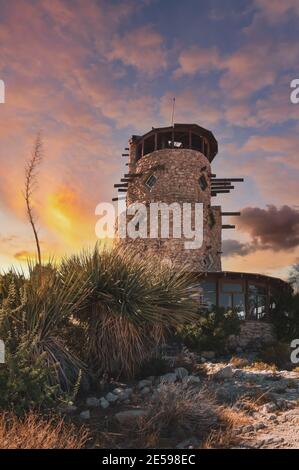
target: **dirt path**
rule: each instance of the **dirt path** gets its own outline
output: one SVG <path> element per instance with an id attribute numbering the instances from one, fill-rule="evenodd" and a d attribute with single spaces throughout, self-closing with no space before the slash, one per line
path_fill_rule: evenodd
<path id="1" fill-rule="evenodd" d="M 242 446 L 254 448 L 280 448 L 299 449 L 299 407 L 279 414 L 278 416 L 274 415 L 270 415 L 270 419 L 266 420 L 267 427 L 258 431 L 250 432 L 241 436 Z"/>

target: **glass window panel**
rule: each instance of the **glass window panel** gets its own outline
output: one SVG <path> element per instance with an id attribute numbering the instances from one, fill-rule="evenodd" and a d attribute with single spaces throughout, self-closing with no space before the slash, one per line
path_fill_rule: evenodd
<path id="1" fill-rule="evenodd" d="M 228 308 L 232 308 L 233 305 L 232 300 L 232 296 L 231 294 L 221 293 L 219 297 L 219 303 L 220 307 Z"/>
<path id="2" fill-rule="evenodd" d="M 204 294 L 203 299 L 204 305 L 210 309 L 211 308 L 215 306 L 216 306 L 216 301 L 217 303 L 216 297 L 216 293 L 209 292 Z"/>
<path id="3" fill-rule="evenodd" d="M 267 293 L 267 288 L 264 286 L 256 284 L 249 284 L 249 293 L 252 294 L 256 294 L 254 295 L 261 294 L 266 295 Z"/>
<path id="4" fill-rule="evenodd" d="M 239 294 L 239 293 L 233 295 L 233 305 L 234 309 L 237 313 L 240 319 L 245 319 L 245 295 L 243 294 Z"/>
<path id="5" fill-rule="evenodd" d="M 174 137 L 174 148 L 189 148 L 189 132 L 185 133 L 181 132 L 175 132 Z"/>
<path id="6" fill-rule="evenodd" d="M 201 175 L 198 180 L 200 188 L 204 191 L 207 189 L 208 185 L 207 181 L 204 175 Z"/>
<path id="7" fill-rule="evenodd" d="M 235 293 L 233 292 L 239 293 L 243 292 L 243 287 L 241 283 L 234 283 L 224 282 L 226 283 L 222 283 L 221 286 L 222 292 L 228 292 Z"/>
<path id="8" fill-rule="evenodd" d="M 203 282 L 199 285 L 202 289 L 203 293 L 203 301 L 206 307 L 210 309 L 211 309 L 216 305 L 217 301 L 217 297 L 216 292 L 217 286 L 216 282 L 210 281 L 211 282 L 207 281 L 208 282 Z"/>
<path id="9" fill-rule="evenodd" d="M 145 155 L 154 151 L 155 149 L 155 136 L 153 135 L 144 140 L 144 155 Z"/>
<path id="10" fill-rule="evenodd" d="M 201 286 L 204 292 L 215 292 L 215 294 L 217 289 L 216 282 L 210 281 L 203 281 L 205 282 L 201 282 L 200 286 Z"/>
<path id="11" fill-rule="evenodd" d="M 202 142 L 202 137 L 196 134 L 193 134 L 192 132 L 191 139 L 191 148 L 198 151 L 202 152 L 203 143 Z"/>
<path id="12" fill-rule="evenodd" d="M 157 177 L 154 175 L 150 175 L 147 180 L 146 179 L 145 185 L 147 188 L 152 189 L 152 188 L 155 184 L 157 180 Z"/>

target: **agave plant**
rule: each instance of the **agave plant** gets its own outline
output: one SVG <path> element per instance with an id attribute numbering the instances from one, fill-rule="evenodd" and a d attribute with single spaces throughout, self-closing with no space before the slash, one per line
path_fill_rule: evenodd
<path id="1" fill-rule="evenodd" d="M 133 254 L 131 250 L 118 247 L 99 250 L 97 246 L 92 253 L 86 251 L 81 254 L 64 260 L 61 266 L 62 278 L 70 272 L 82 272 L 82 277 L 89 285 L 91 293 L 88 298 L 84 308 L 77 312 L 78 318 L 87 325 L 87 339 L 88 361 L 92 368 L 100 373 L 106 373 L 115 377 L 124 376 L 132 376 L 144 361 L 152 355 L 154 350 L 163 340 L 168 331 L 188 322 L 192 322 L 197 318 L 198 304 L 194 296 L 196 280 L 185 274 L 183 269 L 174 272 L 152 257 Z"/>

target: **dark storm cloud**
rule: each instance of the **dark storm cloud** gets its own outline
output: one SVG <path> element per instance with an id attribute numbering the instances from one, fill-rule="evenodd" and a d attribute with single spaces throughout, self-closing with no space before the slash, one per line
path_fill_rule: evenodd
<path id="1" fill-rule="evenodd" d="M 254 251 L 255 251 L 255 248 L 253 244 L 249 243 L 243 243 L 233 239 L 227 239 L 229 240 L 224 240 L 222 244 L 222 252 L 224 257 L 233 256 L 245 256 Z"/>
<path id="2" fill-rule="evenodd" d="M 265 210 L 257 207 L 247 207 L 242 210 L 242 215 L 238 221 L 238 230 L 248 234 L 252 240 L 247 243 L 243 243 L 237 240 L 228 239 L 223 242 L 223 256 L 244 256 L 255 251 L 268 249 L 273 251 L 278 250 L 291 250 L 299 245 L 299 209 L 285 205 L 280 208 L 270 204 Z"/>
<path id="3" fill-rule="evenodd" d="M 288 250 L 294 248 L 299 245 L 299 209 L 285 205 L 280 208 L 270 204 L 266 209 L 248 207 L 243 209 L 239 222 L 238 227 L 241 231 L 246 232 L 251 236 L 258 249 Z"/>

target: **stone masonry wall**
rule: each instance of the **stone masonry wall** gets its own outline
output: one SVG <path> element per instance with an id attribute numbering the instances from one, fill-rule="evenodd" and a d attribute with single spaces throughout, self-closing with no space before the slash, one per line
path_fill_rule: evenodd
<path id="1" fill-rule="evenodd" d="M 227 347 L 231 350 L 235 350 L 239 348 L 243 350 L 247 350 L 249 349 L 256 350 L 260 348 L 265 345 L 272 345 L 275 341 L 275 335 L 273 325 L 270 323 L 259 321 L 244 321 L 241 325 L 241 329 L 239 335 L 231 335 L 228 339 Z"/>
<path id="2" fill-rule="evenodd" d="M 162 202 L 168 204 L 179 203 L 182 208 L 183 203 L 203 203 L 204 215 L 204 221 L 203 244 L 201 248 L 191 249 L 185 249 L 185 238 L 173 238 L 170 231 L 171 238 L 138 238 L 134 239 L 128 238 L 119 241 L 128 245 L 134 244 L 134 249 L 141 253 L 145 252 L 161 256 L 163 260 L 172 265 L 182 266 L 187 264 L 190 271 L 221 271 L 221 208 L 217 206 L 211 207 L 211 197 L 210 178 L 211 170 L 209 161 L 202 153 L 188 149 L 166 149 L 155 151 L 142 157 L 138 162 L 134 162 L 133 156 L 136 150 L 130 145 L 130 172 L 140 174 L 129 182 L 127 194 L 127 205 L 138 202 L 145 204 L 148 208 L 151 202 Z M 156 175 L 157 181 L 151 190 L 146 187 L 144 183 L 151 174 Z M 201 175 L 205 176 L 208 187 L 203 191 L 200 187 L 198 180 Z M 170 219 L 172 229 L 174 220 Z"/>

